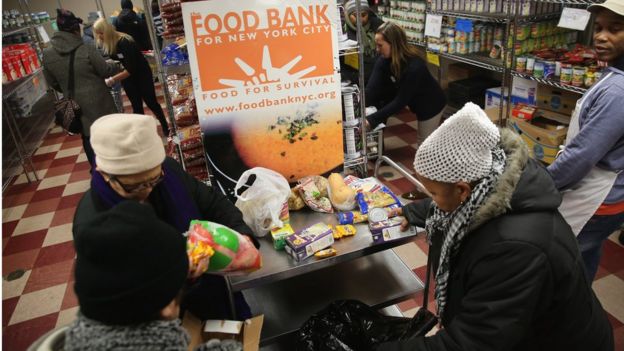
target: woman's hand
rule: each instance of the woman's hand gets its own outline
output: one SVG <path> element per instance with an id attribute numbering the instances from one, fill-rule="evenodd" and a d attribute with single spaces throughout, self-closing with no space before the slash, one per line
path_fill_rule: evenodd
<path id="1" fill-rule="evenodd" d="M 389 210 L 388 213 L 388 217 L 392 217 L 401 216 L 403 215 L 403 210 L 400 206 L 399 208 L 394 208 Z M 407 220 L 408 219 L 403 218 L 400 229 L 403 232 L 408 230 L 410 226 Z"/>
<path id="2" fill-rule="evenodd" d="M 115 83 L 115 81 L 114 77 L 109 77 L 105 79 L 105 83 L 108 87 L 112 87 Z"/>

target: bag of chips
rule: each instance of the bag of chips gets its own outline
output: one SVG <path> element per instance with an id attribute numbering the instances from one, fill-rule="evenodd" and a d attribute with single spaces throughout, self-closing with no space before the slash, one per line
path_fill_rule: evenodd
<path id="1" fill-rule="evenodd" d="M 187 252 L 189 256 L 189 260 L 191 264 L 200 265 L 202 260 L 209 260 L 207 267 L 206 273 L 217 274 L 229 274 L 234 272 L 247 273 L 260 268 L 262 264 L 260 253 L 249 238 L 228 227 L 213 222 L 197 220 L 191 220 L 187 238 Z"/>

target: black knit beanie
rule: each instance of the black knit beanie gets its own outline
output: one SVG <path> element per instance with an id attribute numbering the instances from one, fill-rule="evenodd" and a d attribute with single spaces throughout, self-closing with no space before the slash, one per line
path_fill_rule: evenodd
<path id="1" fill-rule="evenodd" d="M 133 9 L 133 4 L 131 0 L 121 0 L 121 8 L 124 9 Z"/>
<path id="2" fill-rule="evenodd" d="M 106 324 L 125 325 L 140 323 L 157 319 L 158 313 L 174 299 L 183 286 L 188 273 L 188 258 L 186 252 L 186 240 L 177 230 L 157 218 L 151 206 L 134 201 L 125 201 L 76 228 L 74 242 L 77 255 L 75 270 L 75 290 L 79 303 L 81 312 L 87 317 Z"/>
<path id="3" fill-rule="evenodd" d="M 80 30 L 80 25 L 84 21 L 80 18 L 76 17 L 71 11 L 64 9 L 57 9 L 57 26 L 60 31 L 71 32 L 75 32 Z"/>

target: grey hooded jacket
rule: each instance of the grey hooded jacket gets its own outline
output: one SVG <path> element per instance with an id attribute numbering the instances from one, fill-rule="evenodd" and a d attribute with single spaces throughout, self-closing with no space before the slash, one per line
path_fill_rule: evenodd
<path id="1" fill-rule="evenodd" d="M 99 117 L 117 112 L 114 101 L 109 89 L 103 80 L 117 72 L 115 66 L 107 64 L 101 55 L 93 45 L 83 43 L 82 38 L 77 34 L 62 31 L 58 31 L 51 37 L 51 47 L 46 48 L 43 53 L 43 60 L 44 74 L 48 83 L 56 90 L 64 95 L 68 94 L 70 52 L 76 48 L 74 63 L 74 98 L 82 110 L 83 135 L 90 136 L 90 125 Z"/>

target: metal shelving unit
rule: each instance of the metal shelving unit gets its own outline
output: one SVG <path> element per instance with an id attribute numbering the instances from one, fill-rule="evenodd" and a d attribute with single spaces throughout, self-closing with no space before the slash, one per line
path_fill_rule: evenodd
<path id="1" fill-rule="evenodd" d="M 145 11 L 148 30 L 152 44 L 154 57 L 158 73 L 158 77 L 162 85 L 163 93 L 165 100 L 170 127 L 173 134 L 172 140 L 175 145 L 175 151 L 183 168 L 186 170 L 187 166 L 185 162 L 184 157 L 180 143 L 180 138 L 178 134 L 179 127 L 176 124 L 174 113 L 174 108 L 169 90 L 167 84 L 167 77 L 178 74 L 186 74 L 190 75 L 190 64 L 185 64 L 174 66 L 163 66 L 161 52 L 155 32 L 154 23 L 151 11 Z M 205 166 L 208 176 L 204 183 L 211 185 L 211 180 L 212 175 L 208 166 L 209 159 L 205 154 L 206 162 Z M 151 1 L 147 0 L 143 0 L 144 9 L 151 9 Z M 164 39 L 162 43 L 163 47 L 174 41 L 172 40 Z M 203 149 L 203 132 L 201 137 Z M 158 1 L 160 7 L 163 1 Z"/>
<path id="2" fill-rule="evenodd" d="M 39 146 L 52 123 L 54 116 L 54 104 L 56 96 L 47 85 L 43 72 L 43 68 L 40 67 L 28 75 L 17 80 L 3 84 L 2 109 L 3 140 L 2 145 L 3 164 L 2 187 L 3 193 L 15 177 L 24 173 L 28 182 L 39 180 L 36 170 L 32 161 L 32 156 Z M 42 24 L 30 24 L 22 27 L 7 30 L 2 33 L 3 39 L 7 37 L 25 32 L 30 34 L 31 42 L 41 63 L 42 41 L 37 30 Z M 17 110 L 11 99 L 26 100 L 27 110 Z M 28 1 L 18 1 L 22 13 L 30 13 Z M 32 90 L 25 89 L 30 84 L 34 85 Z M 36 86 L 41 83 L 44 86 Z"/>
<path id="3" fill-rule="evenodd" d="M 347 49 L 356 51 L 339 50 L 339 56 L 356 53 L 358 56 L 358 65 L 359 69 L 357 86 L 361 88 L 354 93 L 359 93 L 359 114 L 362 118 L 359 119 L 361 149 L 359 157 L 351 158 L 345 158 L 343 164 L 344 169 L 352 170 L 360 176 L 366 176 L 368 171 L 367 142 L 366 133 L 365 118 L 366 114 L 365 109 L 365 92 L 363 88 L 365 86 L 364 79 L 364 62 L 363 51 L 360 50 L 360 45 L 363 41 L 362 25 L 360 16 L 356 16 L 356 29 L 357 47 Z M 356 13 L 360 13 L 360 2 L 356 2 Z M 355 126 L 343 126 L 343 131 L 348 128 L 355 128 Z M 342 7 L 338 6 L 338 12 L 343 11 Z M 345 94 L 342 91 L 341 96 Z"/>
<path id="4" fill-rule="evenodd" d="M 516 60 L 514 50 L 508 49 L 507 45 L 503 45 L 503 51 L 502 60 L 497 60 L 477 54 L 470 54 L 466 55 L 442 53 L 430 51 L 445 59 L 463 63 L 502 74 L 502 94 L 506 95 L 507 105 L 507 111 L 502 111 L 503 107 L 501 105 L 501 123 L 510 114 L 511 106 L 511 86 L 513 77 L 519 77 L 539 82 L 541 84 L 559 88 L 573 93 L 583 94 L 587 89 L 557 82 L 549 79 L 537 78 L 527 74 L 514 71 L 511 64 L 504 64 L 508 62 L 512 63 Z M 517 32 L 512 29 L 528 23 L 558 19 L 562 12 L 557 12 L 526 16 L 520 15 L 521 2 L 517 0 L 507 2 L 507 7 L 502 9 L 502 13 L 495 14 L 487 13 L 473 13 L 460 11 L 432 10 L 429 2 L 426 14 L 434 14 L 504 24 L 506 28 L 502 42 L 506 43 L 511 39 L 512 49 L 517 41 Z M 535 2 L 561 4 L 576 7 L 580 7 L 603 2 L 602 0 L 531 0 Z"/>
<path id="5" fill-rule="evenodd" d="M 509 73 L 513 76 L 536 81 L 541 84 L 558 88 L 579 94 L 584 94 L 587 89 L 565 84 L 549 79 L 533 77 L 532 75 L 521 73 L 511 69 Z M 530 16 L 514 16 L 513 21 L 514 28 L 516 28 L 520 25 L 533 22 L 556 19 L 560 17 L 561 13 L 551 13 L 549 14 Z M 570 5 L 574 7 L 585 7 L 594 3 L 599 3 L 604 2 L 601 0 L 533 0 L 534 2 L 553 3 L 564 5 Z M 505 119 L 510 115 L 511 107 L 511 103 L 512 95 L 508 94 L 507 98 Z M 513 31 L 512 36 L 512 49 L 517 44 L 517 31 Z M 519 13 L 520 5 L 520 1 L 516 0 L 514 4 L 515 8 L 515 13 Z M 515 58 L 514 50 L 510 50 L 512 66 Z"/>

